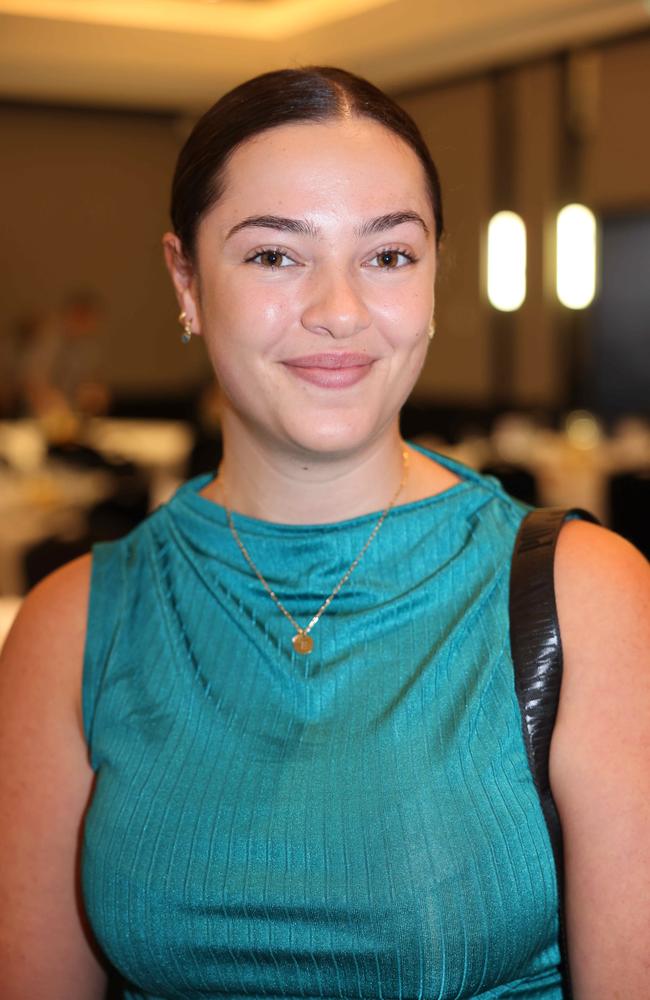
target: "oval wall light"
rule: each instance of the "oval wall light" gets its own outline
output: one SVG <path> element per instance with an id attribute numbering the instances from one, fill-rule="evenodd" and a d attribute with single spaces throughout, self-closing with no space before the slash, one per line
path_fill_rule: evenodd
<path id="1" fill-rule="evenodd" d="M 526 297 L 526 228 L 522 218 L 512 211 L 501 211 L 494 215 L 488 224 L 487 257 L 487 295 L 492 306 L 500 311 L 511 312 L 520 308 Z"/>
<path id="2" fill-rule="evenodd" d="M 571 204 L 566 206 L 558 213 L 556 233 L 556 287 L 558 299 L 565 307 L 575 310 L 585 309 L 593 300 L 596 290 L 597 256 L 597 223 L 593 212 L 582 204 Z"/>

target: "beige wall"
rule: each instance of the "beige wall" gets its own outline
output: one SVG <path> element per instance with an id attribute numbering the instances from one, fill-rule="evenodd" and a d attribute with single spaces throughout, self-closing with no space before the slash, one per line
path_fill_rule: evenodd
<path id="1" fill-rule="evenodd" d="M 416 120 L 431 150 L 441 176 L 446 230 L 437 281 L 436 336 L 429 353 L 417 393 L 444 401 L 458 399 L 483 400 L 489 391 L 488 350 L 488 311 L 479 294 L 481 279 L 481 248 L 478 236 L 489 217 L 491 182 L 491 122 L 490 87 L 485 79 L 477 79 L 409 97 L 403 95 L 399 101 Z"/>
<path id="2" fill-rule="evenodd" d="M 18 321 L 54 307 L 69 290 L 85 286 L 99 291 L 107 304 L 103 329 L 107 381 L 125 392 L 172 390 L 196 379 L 203 367 L 200 344 L 181 350 L 176 306 L 162 261 L 160 238 L 167 225 L 168 190 L 179 139 L 173 119 L 149 116 L 6 107 L 0 109 L 0 132 L 3 152 L 0 161 L 0 202 L 3 233 L 0 266 L 3 305 L 0 332 L 6 343 Z"/>
<path id="3" fill-rule="evenodd" d="M 553 240 L 553 223 L 557 202 L 557 173 L 560 135 L 557 118 L 560 80 L 557 64 L 545 62 L 521 68 L 514 76 L 516 98 L 515 115 L 519 132 L 515 178 L 515 208 L 526 221 L 528 233 L 527 260 L 527 297 L 515 319 L 515 398 L 523 405 L 555 405 L 561 401 L 562 384 L 558 374 L 560 362 L 557 349 L 557 321 L 560 308 L 554 297 L 554 258 L 550 251 Z"/>
<path id="4" fill-rule="evenodd" d="M 502 155 L 495 142 L 492 115 L 492 79 L 487 76 L 471 81 L 463 81 L 399 97 L 424 131 L 440 169 L 445 199 L 448 235 L 438 288 L 438 326 L 440 333 L 421 380 L 421 391 L 443 400 L 453 396 L 476 402 L 489 400 L 490 386 L 486 361 L 489 355 L 490 308 L 485 299 L 480 237 L 494 208 L 492 177 Z M 553 225 L 560 198 L 559 176 L 563 121 L 561 56 L 524 65 L 510 71 L 516 129 L 514 182 L 510 207 L 522 214 L 528 227 L 528 291 L 526 301 L 514 318 L 514 401 L 522 405 L 560 405 L 563 397 L 562 340 L 568 319 L 554 297 Z M 588 120 L 583 122 L 582 167 L 575 196 L 602 212 L 617 213 L 633 209 L 650 211 L 650 130 L 647 126 L 650 88 L 650 33 L 596 48 L 578 98 L 585 105 Z"/>
<path id="5" fill-rule="evenodd" d="M 599 77 L 598 114 L 593 133 L 587 145 L 584 182 L 585 197 L 591 200 L 600 210 L 612 212 L 650 207 L 650 33 L 623 44 L 604 48 L 599 55 L 600 70 Z"/>
<path id="6" fill-rule="evenodd" d="M 202 379 L 207 370 L 200 343 L 180 349 L 175 305 L 160 257 L 160 235 L 166 226 L 169 183 L 183 127 L 173 119 L 146 115 L 0 107 L 0 192 L 3 234 L 0 265 L 3 307 L 0 334 L 6 343 L 17 320 L 54 305 L 69 288 L 85 285 L 97 288 L 106 298 L 107 378 L 122 392 L 176 390 Z M 489 402 L 491 392 L 489 362 L 492 315 L 482 291 L 481 237 L 493 208 L 493 175 L 501 156 L 494 139 L 492 78 L 487 74 L 399 96 L 422 128 L 440 168 L 445 202 L 447 235 L 438 280 L 437 334 L 417 392 L 441 401 Z M 557 206 L 559 145 L 561 140 L 561 59 L 538 61 L 509 71 L 517 133 L 513 207 L 523 214 L 529 226 L 529 298 L 514 320 L 515 351 L 513 397 L 520 404 L 552 405 L 561 400 L 560 347 L 562 317 L 549 288 L 552 266 L 543 232 L 551 228 Z M 650 131 L 647 127 L 647 101 L 650 90 L 650 34 L 600 47 L 591 81 L 591 117 L 583 151 L 582 196 L 604 211 L 650 208 Z"/>

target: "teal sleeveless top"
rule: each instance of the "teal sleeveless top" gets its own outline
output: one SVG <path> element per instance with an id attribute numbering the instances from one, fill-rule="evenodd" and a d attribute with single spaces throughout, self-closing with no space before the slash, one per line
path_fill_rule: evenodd
<path id="1" fill-rule="evenodd" d="M 127 1000 L 186 998 L 344 998 L 348 1000 L 452 1000 L 506 998 L 560 1000 L 557 895 L 552 850 L 526 756 L 509 647 L 508 584 L 514 537 L 526 509 L 503 492 L 496 482 L 436 455 L 463 480 L 437 496 L 394 508 L 356 570 L 313 630 L 313 653 L 301 656 L 292 648 L 293 629 L 252 574 L 231 534 L 222 508 L 198 494 L 210 477 L 192 479 L 129 536 L 94 551 L 83 689 L 83 721 L 96 783 L 83 834 L 82 881 L 86 910 L 100 946 L 125 980 Z M 331 524 L 289 526 L 236 515 L 239 534 L 271 587 L 299 623 L 307 623 L 359 551 L 378 518 L 373 514 Z"/>

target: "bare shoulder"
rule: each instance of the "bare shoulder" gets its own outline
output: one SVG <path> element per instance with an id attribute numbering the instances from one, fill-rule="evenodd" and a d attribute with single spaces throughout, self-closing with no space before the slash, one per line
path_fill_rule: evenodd
<path id="1" fill-rule="evenodd" d="M 104 994 L 106 976 L 85 915 L 79 880 L 81 829 L 94 781 L 81 721 L 81 689 L 91 562 L 87 556 L 63 568 L 38 585 L 25 600 L 4 647 L 0 661 L 0 894 L 4 902 L 0 912 L 0 965 L 3 970 L 3 996 L 8 999 L 61 1000 L 73 996 L 82 1000 L 99 1000 Z"/>
<path id="2" fill-rule="evenodd" d="M 582 521 L 573 521 L 565 525 L 559 537 L 555 569 L 555 583 L 565 662 L 571 673 L 590 674 L 599 668 L 603 671 L 602 681 L 606 682 L 608 676 L 621 678 L 618 670 L 607 670 L 608 656 L 615 653 L 628 664 L 628 670 L 647 671 L 650 633 L 650 566 L 642 554 L 623 538 L 602 527 Z"/>
<path id="3" fill-rule="evenodd" d="M 643 712 L 650 712 L 650 566 L 642 554 L 621 537 L 599 526 L 575 520 L 564 527 L 559 537 L 555 568 L 555 585 L 562 643 L 564 664 L 559 713 L 552 746 L 557 753 L 562 747 L 574 761 L 581 747 L 598 756 L 612 736 L 624 737 L 624 730 Z M 638 721 L 642 726 L 650 723 L 648 715 Z"/>
<path id="4" fill-rule="evenodd" d="M 644 557 L 625 540 L 596 525 L 572 521 L 560 532 L 555 569 L 556 591 L 564 660 L 559 709 L 551 745 L 550 778 L 561 819 L 565 840 L 568 938 L 576 998 L 594 1000 L 644 995 L 650 973 L 647 957 L 650 953 L 650 842 L 646 836 L 650 821 L 650 568 Z"/>
<path id="5" fill-rule="evenodd" d="M 80 695 L 81 673 L 85 640 L 87 614 L 91 572 L 91 556 L 86 554 L 48 576 L 29 593 L 23 603 L 4 646 L 1 659 L 0 683 L 17 670 L 25 680 L 37 673 L 45 680 L 55 677 L 59 691 Z"/>
<path id="6" fill-rule="evenodd" d="M 580 588 L 582 598 L 590 591 L 596 600 L 605 593 L 611 594 L 622 589 L 629 595 L 636 591 L 639 586 L 647 588 L 638 594 L 639 598 L 647 598 L 650 585 L 650 564 L 634 546 L 619 535 L 599 525 L 580 520 L 573 520 L 566 524 L 559 536 L 556 563 L 556 581 L 559 602 L 576 588 Z"/>
<path id="7" fill-rule="evenodd" d="M 52 573 L 39 583 L 26 597 L 17 620 L 19 622 L 27 617 L 33 622 L 48 618 L 55 620 L 62 617 L 61 625 L 70 625 L 75 620 L 83 619 L 86 612 L 90 581 L 92 557 L 88 554 L 76 559 Z"/>

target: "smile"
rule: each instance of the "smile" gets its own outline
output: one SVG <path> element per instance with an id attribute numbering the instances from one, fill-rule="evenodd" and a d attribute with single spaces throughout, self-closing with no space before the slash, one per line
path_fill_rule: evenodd
<path id="1" fill-rule="evenodd" d="M 365 354 L 356 353 L 331 352 L 289 359 L 283 362 L 286 368 L 299 379 L 324 388 L 343 388 L 354 385 L 369 374 L 375 359 Z"/>

